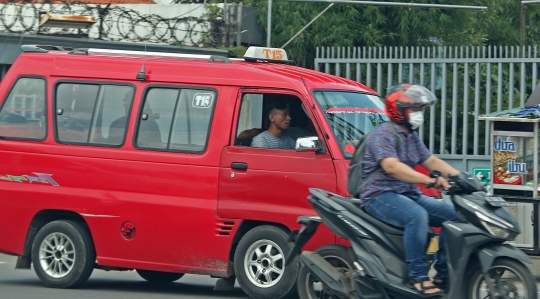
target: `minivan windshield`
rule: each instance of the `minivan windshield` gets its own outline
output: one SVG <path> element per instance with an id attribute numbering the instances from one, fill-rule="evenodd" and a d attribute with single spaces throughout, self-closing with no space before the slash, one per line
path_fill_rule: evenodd
<path id="1" fill-rule="evenodd" d="M 370 132 L 379 125 L 389 120 L 384 111 L 384 101 L 378 96 L 356 92 L 340 91 L 315 91 L 314 95 L 325 116 L 327 121 L 342 152 L 345 157 L 350 157 L 353 152 L 358 141 L 366 134 Z"/>

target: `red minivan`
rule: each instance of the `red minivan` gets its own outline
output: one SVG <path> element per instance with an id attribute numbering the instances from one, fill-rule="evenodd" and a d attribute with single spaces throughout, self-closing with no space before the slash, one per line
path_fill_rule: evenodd
<path id="1" fill-rule="evenodd" d="M 71 49 L 59 47 L 26 45 L 0 85 L 0 252 L 19 256 L 16 268 L 28 269 L 32 266 L 46 286 L 64 288 L 81 286 L 95 269 L 116 270 L 135 269 L 145 279 L 152 282 L 173 282 L 186 273 L 210 275 L 234 282 L 235 278 L 247 294 L 255 298 L 280 298 L 294 293 L 298 265 L 285 266 L 289 231 L 299 228 L 296 217 L 313 213 L 306 198 L 310 186 L 345 195 L 348 164 L 344 148 L 386 120 L 383 102 L 374 91 L 357 82 L 291 65 L 284 50 L 251 47 L 242 59 L 210 56 L 95 49 Z M 268 128 L 264 106 L 275 99 L 287 100 L 291 118 L 289 133 L 296 141 L 296 149 L 288 150 L 250 147 L 253 137 Z M 307 249 L 340 241 L 328 230 L 320 230 Z"/>

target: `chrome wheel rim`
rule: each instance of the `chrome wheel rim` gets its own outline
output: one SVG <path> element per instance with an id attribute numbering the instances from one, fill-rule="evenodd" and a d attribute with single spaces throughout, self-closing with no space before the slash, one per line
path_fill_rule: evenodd
<path id="1" fill-rule="evenodd" d="M 310 299 L 339 299 L 340 297 L 331 294 L 327 294 L 322 283 L 320 282 L 308 272 L 306 278 L 306 282 L 305 289 Z M 333 266 L 339 268 L 343 268 L 352 269 L 352 266 L 346 261 L 340 257 L 336 256 L 324 256 L 323 258 Z"/>
<path id="2" fill-rule="evenodd" d="M 60 278 L 64 277 L 70 273 L 74 267 L 76 255 L 74 244 L 65 234 L 59 233 L 51 233 L 41 243 L 39 251 L 39 257 L 40 265 L 44 272 L 51 277 L 56 278 Z"/>
<path id="3" fill-rule="evenodd" d="M 503 265 L 498 265 L 490 269 L 489 272 L 492 281 L 498 293 L 494 296 L 491 295 L 483 274 L 479 275 L 474 283 L 472 291 L 472 298 L 477 299 L 518 299 L 528 299 L 527 294 L 528 292 L 525 280 L 518 272 L 511 268 Z"/>
<path id="4" fill-rule="evenodd" d="M 285 269 L 285 258 L 282 250 L 275 242 L 268 240 L 259 240 L 251 245 L 246 252 L 244 260 L 244 270 L 249 280 L 258 287 L 263 288 L 268 288 L 274 286 L 282 279 Z"/>

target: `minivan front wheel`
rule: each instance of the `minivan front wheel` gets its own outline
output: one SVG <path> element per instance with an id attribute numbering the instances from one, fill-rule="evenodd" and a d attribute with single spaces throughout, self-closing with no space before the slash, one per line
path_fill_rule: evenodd
<path id="1" fill-rule="evenodd" d="M 32 249 L 32 260 L 35 272 L 43 283 L 49 287 L 60 288 L 72 288 L 77 287 L 85 283 L 93 271 L 96 257 L 92 240 L 88 230 L 78 223 L 73 221 L 54 221 L 47 224 L 39 230 L 33 242 Z"/>
<path id="2" fill-rule="evenodd" d="M 239 284 L 246 293 L 253 298 L 258 299 L 276 299 L 288 297 L 296 293 L 296 281 L 298 273 L 298 264 L 296 260 L 287 265 L 286 264 L 285 256 L 291 245 L 287 242 L 288 236 L 284 231 L 273 226 L 266 225 L 257 227 L 251 230 L 243 236 L 238 245 L 234 257 L 234 267 L 236 276 Z"/>

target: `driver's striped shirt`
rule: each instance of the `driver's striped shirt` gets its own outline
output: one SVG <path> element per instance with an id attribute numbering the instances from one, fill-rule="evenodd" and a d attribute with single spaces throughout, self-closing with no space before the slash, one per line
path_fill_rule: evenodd
<path id="1" fill-rule="evenodd" d="M 279 139 L 275 137 L 267 131 L 264 131 L 253 138 L 251 145 L 252 147 L 265 148 L 289 149 L 295 149 L 295 141 L 289 136 L 284 132 Z"/>

